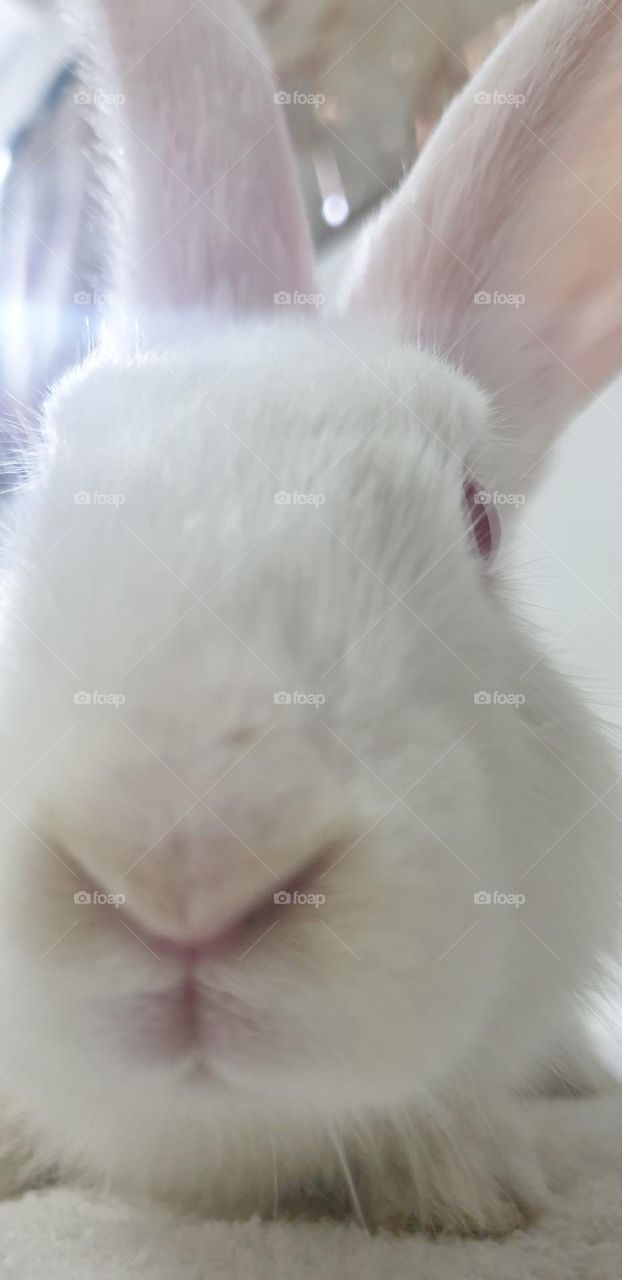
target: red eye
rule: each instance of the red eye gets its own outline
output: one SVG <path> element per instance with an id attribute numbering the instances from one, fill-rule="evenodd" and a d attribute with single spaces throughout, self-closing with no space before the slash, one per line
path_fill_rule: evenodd
<path id="1" fill-rule="evenodd" d="M 468 525 L 474 545 L 482 558 L 489 559 L 498 549 L 501 531 L 500 518 L 490 494 L 479 485 L 470 477 L 464 481 L 464 500 Z"/>

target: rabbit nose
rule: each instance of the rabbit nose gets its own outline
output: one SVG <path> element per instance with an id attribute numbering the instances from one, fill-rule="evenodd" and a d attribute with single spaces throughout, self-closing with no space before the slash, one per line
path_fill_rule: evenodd
<path id="1" fill-rule="evenodd" d="M 80 870 L 101 888 L 124 897 L 123 906 L 128 926 L 147 939 L 148 935 L 205 952 L 233 921 L 242 921 L 259 906 L 263 920 L 276 905 L 274 895 L 291 881 L 297 886 L 326 849 L 337 844 L 346 849 L 354 840 L 353 827 L 360 827 L 356 799 L 338 777 L 328 772 L 314 741 L 299 733 L 275 732 L 265 737 L 260 750 L 249 751 L 240 761 L 227 750 L 218 758 L 218 768 L 228 761 L 229 767 L 204 803 L 198 785 L 192 788 L 196 801 L 192 804 L 174 780 L 140 750 L 123 764 L 122 780 L 117 762 L 94 787 L 89 761 L 85 784 L 66 836 L 60 829 L 57 837 L 72 855 Z"/>
<path id="2" fill-rule="evenodd" d="M 138 920 L 132 920 L 132 930 L 159 958 L 169 957 L 191 967 L 201 963 L 217 962 L 242 958 L 264 937 L 274 929 L 283 917 L 284 908 L 290 906 L 302 893 L 306 901 L 329 862 L 329 853 L 334 853 L 334 846 L 329 846 L 319 851 L 294 875 L 285 882 L 275 883 L 273 889 L 258 896 L 241 908 L 239 914 L 207 935 L 189 935 L 184 937 L 142 931 Z M 325 895 L 316 893 L 316 899 L 323 899 Z"/>
<path id="3" fill-rule="evenodd" d="M 204 850 L 200 846 L 195 856 L 165 858 L 157 865 L 147 859 L 115 884 L 105 886 L 120 889 L 124 896 L 122 908 L 128 924 L 140 937 L 158 939 L 164 947 L 181 949 L 187 954 L 218 955 L 235 947 L 261 925 L 266 929 L 283 917 L 292 893 L 307 891 L 340 855 L 334 850 L 347 848 L 352 838 L 338 841 L 331 832 L 329 838 L 310 839 L 306 848 L 300 849 L 294 839 L 288 855 L 259 860 L 247 854 L 239 855 L 236 847 Z"/>

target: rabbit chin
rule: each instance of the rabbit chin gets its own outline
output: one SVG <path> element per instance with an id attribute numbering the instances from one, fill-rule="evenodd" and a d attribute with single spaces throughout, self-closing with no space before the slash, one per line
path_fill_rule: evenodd
<path id="1" fill-rule="evenodd" d="M 441 1081 L 449 1064 L 462 1059 L 481 1020 L 484 976 L 499 977 L 488 939 L 474 964 L 461 957 L 464 990 L 459 1000 L 430 985 L 427 1001 L 414 1009 L 406 996 L 392 1002 L 362 988 L 356 1006 L 346 997 L 337 998 L 329 1020 L 325 1009 L 330 989 L 295 994 L 274 1013 L 253 1002 L 203 989 L 202 1034 L 196 1032 L 196 1009 L 188 1021 L 176 979 L 169 990 L 123 1002 L 104 989 L 69 1014 L 57 998 L 39 1018 L 33 1017 L 31 1034 L 15 1044 L 15 1024 L 3 1051 L 4 1067 L 10 1058 L 9 1098 L 15 1114 L 25 1115 L 41 1162 L 60 1163 L 65 1175 L 112 1182 L 113 1186 L 225 1215 L 270 1214 L 271 1142 L 277 1143 L 282 1179 L 297 1182 L 308 1159 L 308 1176 L 317 1180 L 329 1158 L 321 1148 L 327 1134 L 352 1125 L 365 1131 L 375 1115 L 396 1115 Z M 49 1035 L 44 1021 L 56 1024 Z"/>

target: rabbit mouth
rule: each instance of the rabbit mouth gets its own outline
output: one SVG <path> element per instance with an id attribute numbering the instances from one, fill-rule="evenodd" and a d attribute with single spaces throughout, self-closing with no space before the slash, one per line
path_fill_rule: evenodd
<path id="1" fill-rule="evenodd" d="M 123 1049 L 134 1062 L 141 1066 L 169 1066 L 181 1068 L 184 1082 L 224 1086 L 226 1082 L 226 1063 L 248 1063 L 260 1059 L 266 1061 L 274 1055 L 276 1026 L 272 1017 L 229 993 L 213 988 L 189 973 L 167 991 L 147 994 L 137 998 L 133 1004 L 131 1016 L 124 1024 Z"/>
<path id="2" fill-rule="evenodd" d="M 136 986 L 122 1011 L 116 999 L 105 1015 L 108 1041 L 114 1045 L 116 1054 L 141 1069 L 174 1070 L 183 1082 L 229 1087 L 230 1074 L 247 1077 L 248 1067 L 290 1062 L 296 1055 L 296 1026 L 287 1028 L 266 1003 L 269 991 L 259 1007 L 237 995 L 237 966 L 257 948 L 271 945 L 270 936 L 277 927 L 296 918 L 319 925 L 324 901 L 322 876 L 341 853 L 341 846 L 327 842 L 291 876 L 255 899 L 237 916 L 211 934 L 183 939 L 152 933 L 122 894 L 108 893 L 66 848 L 62 848 L 64 862 L 79 869 L 81 890 L 73 895 L 77 910 L 85 902 L 102 906 L 96 922 L 110 942 L 129 933 L 135 941 L 135 955 L 141 959 Z M 142 948 L 157 962 L 142 970 Z"/>
<path id="3" fill-rule="evenodd" d="M 130 1017 L 124 1020 L 121 1050 L 140 1066 L 177 1068 L 184 1084 L 230 1089 L 233 1077 L 246 1079 L 249 1067 L 261 1070 L 279 1062 L 282 1066 L 298 1061 L 296 1026 L 286 1026 L 265 1003 L 260 1006 L 241 998 L 230 989 L 230 979 L 238 961 L 242 961 L 277 928 L 288 908 L 296 909 L 298 901 L 323 896 L 312 892 L 332 850 L 327 850 L 277 892 L 269 894 L 205 944 L 191 947 L 144 936 L 143 930 L 139 940 L 171 970 L 170 984 L 163 990 L 146 992 L 134 997 Z M 124 907 L 117 914 L 118 923 L 124 924 Z"/>
<path id="4" fill-rule="evenodd" d="M 226 974 L 269 936 L 283 918 L 283 911 L 299 899 L 313 897 L 312 891 L 319 869 L 325 863 L 325 853 L 321 860 L 287 883 L 287 887 L 260 900 L 250 910 L 203 945 L 189 947 L 142 935 L 139 940 L 176 973 L 169 988 L 137 997 L 126 1030 L 125 1040 L 132 1057 L 145 1061 L 184 1065 L 184 1077 L 199 1082 L 223 1082 L 226 1077 L 217 1073 L 213 1064 L 272 1060 L 280 1038 L 275 1018 L 264 1008 L 257 1008 L 236 996 L 228 988 Z M 292 1046 L 280 1045 L 278 1057 L 289 1057 Z M 124 907 L 117 918 L 123 923 Z"/>

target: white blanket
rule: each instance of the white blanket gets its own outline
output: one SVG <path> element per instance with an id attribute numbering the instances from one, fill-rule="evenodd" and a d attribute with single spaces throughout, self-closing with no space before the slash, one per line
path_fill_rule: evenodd
<path id="1" fill-rule="evenodd" d="M 5 1280 L 247 1280 L 472 1280 L 619 1280 L 622 1275 L 622 1094 L 596 1100 L 533 1102 L 533 1122 L 553 1187 L 550 1208 L 537 1226 L 501 1241 L 431 1241 L 419 1235 L 401 1239 L 383 1235 L 370 1239 L 356 1226 L 325 1224 L 199 1223 L 175 1219 L 162 1211 L 134 1209 L 118 1202 L 59 1188 L 30 1194 L 0 1206 L 0 1277 Z"/>

